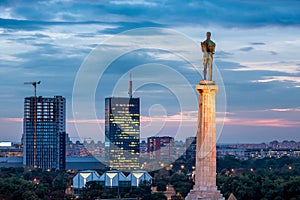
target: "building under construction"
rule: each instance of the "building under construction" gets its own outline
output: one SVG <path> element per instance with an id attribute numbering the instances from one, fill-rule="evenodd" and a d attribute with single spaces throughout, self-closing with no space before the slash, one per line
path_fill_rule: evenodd
<path id="1" fill-rule="evenodd" d="M 34 96 L 32 97 L 26 97 L 24 100 L 23 143 L 23 164 L 32 167 L 46 169 L 65 169 L 65 149 L 66 127 L 66 101 L 64 97 L 60 96 L 56 96 L 53 98 L 38 97 Z"/>

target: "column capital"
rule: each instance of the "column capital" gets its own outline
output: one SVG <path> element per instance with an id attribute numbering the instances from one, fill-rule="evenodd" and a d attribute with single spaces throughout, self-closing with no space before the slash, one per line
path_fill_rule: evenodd
<path id="1" fill-rule="evenodd" d="M 217 93 L 218 89 L 218 86 L 214 84 L 201 84 L 201 81 L 200 84 L 196 85 L 196 89 L 199 94 L 204 93 Z"/>
<path id="2" fill-rule="evenodd" d="M 200 80 L 199 84 L 202 85 L 215 85 L 215 81 L 204 80 Z"/>

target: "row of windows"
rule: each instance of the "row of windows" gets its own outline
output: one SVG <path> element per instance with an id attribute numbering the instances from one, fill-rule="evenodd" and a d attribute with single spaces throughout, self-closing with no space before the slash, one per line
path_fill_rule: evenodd
<path id="1" fill-rule="evenodd" d="M 139 106 L 135 104 L 125 104 L 127 103 L 124 104 L 120 103 L 114 104 L 112 103 L 111 107 L 117 106 L 118 107 L 130 107 Z"/>

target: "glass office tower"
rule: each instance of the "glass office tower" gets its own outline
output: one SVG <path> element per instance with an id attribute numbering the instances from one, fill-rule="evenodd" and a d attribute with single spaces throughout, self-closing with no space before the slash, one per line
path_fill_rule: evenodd
<path id="1" fill-rule="evenodd" d="M 56 96 L 53 98 L 46 98 L 39 96 L 41 97 L 26 97 L 24 100 L 24 109 L 23 132 L 23 164 L 32 167 L 46 169 L 65 169 L 65 157 L 66 124 L 66 101 L 64 97 L 60 96 Z"/>
<path id="2" fill-rule="evenodd" d="M 115 97 L 105 98 L 105 142 L 106 156 L 107 164 L 113 169 L 128 171 L 139 168 L 140 139 L 140 98 Z"/>

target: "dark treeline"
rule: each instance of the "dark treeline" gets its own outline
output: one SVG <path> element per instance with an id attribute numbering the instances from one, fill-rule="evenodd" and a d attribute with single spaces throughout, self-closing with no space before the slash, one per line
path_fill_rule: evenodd
<path id="1" fill-rule="evenodd" d="M 68 199 L 72 197 L 65 194 L 65 190 L 72 180 L 72 175 L 67 173 L 64 171 L 47 171 L 39 169 L 17 168 L 0 168 L 0 200 L 29 200 L 27 199 L 34 200 L 63 199 Z"/>
<path id="2" fill-rule="evenodd" d="M 223 159 L 219 159 L 217 163 L 218 169 L 217 185 L 226 198 L 232 193 L 239 199 L 260 200 L 293 200 L 300 199 L 300 158 L 287 157 L 283 157 L 279 159 L 270 158 L 258 159 L 254 159 L 243 161 L 238 160 L 229 156 Z"/>
<path id="3" fill-rule="evenodd" d="M 232 192 L 237 199 L 258 200 L 293 200 L 300 199 L 300 158 L 284 157 L 278 159 L 272 158 L 241 160 L 236 159 L 233 157 L 228 156 L 217 160 L 217 185 L 226 200 Z M 72 179 L 75 173 L 70 173 L 63 171 L 46 171 L 38 169 L 18 168 L 0 168 L 0 199 L 7 200 L 14 200 L 31 199 L 35 200 L 60 199 L 75 199 L 75 197 L 66 193 L 66 189 L 71 187 Z M 139 188 L 129 188 L 121 190 L 102 188 L 99 184 L 91 182 L 86 185 L 79 199 L 94 199 L 98 197 L 105 198 L 110 198 L 119 196 L 126 197 L 139 197 L 144 200 L 151 199 L 166 199 L 163 193 L 166 190 L 167 184 L 173 185 L 177 195 L 176 199 L 181 199 L 185 197 L 193 186 L 192 172 L 194 169 L 194 159 L 188 159 L 180 158 L 175 162 L 166 167 L 156 171 L 150 172 L 153 178 L 152 184 L 148 183 L 141 183 Z M 158 193 L 151 193 L 151 187 L 156 187 Z M 102 174 L 103 170 L 98 172 Z"/>
<path id="4" fill-rule="evenodd" d="M 278 159 L 272 158 L 256 159 L 240 160 L 230 156 L 227 156 L 223 158 L 217 159 L 217 185 L 226 200 L 232 192 L 237 199 L 258 200 L 293 200 L 300 199 L 300 158 L 284 157 Z M 152 172 L 154 179 L 153 185 L 157 187 L 159 191 L 164 191 L 168 183 L 173 184 L 176 191 L 179 194 L 184 198 L 192 187 L 193 183 L 191 179 L 192 169 L 195 163 L 195 159 L 187 159 L 181 158 L 172 164 L 172 168 L 165 168 L 155 172 Z"/>

